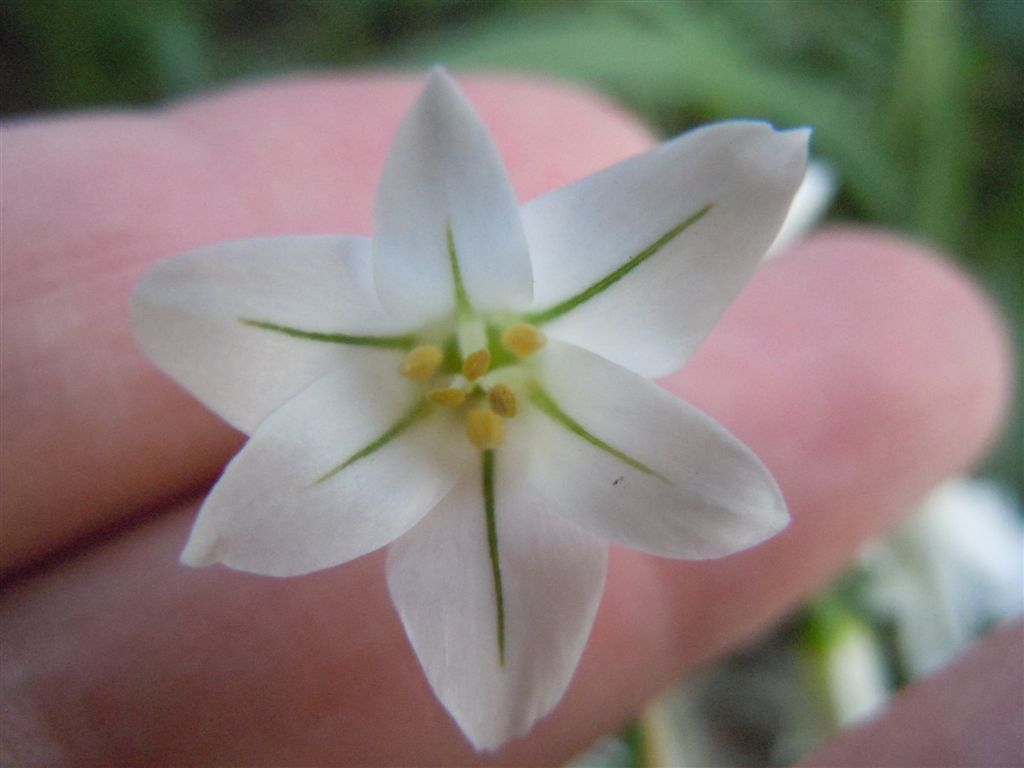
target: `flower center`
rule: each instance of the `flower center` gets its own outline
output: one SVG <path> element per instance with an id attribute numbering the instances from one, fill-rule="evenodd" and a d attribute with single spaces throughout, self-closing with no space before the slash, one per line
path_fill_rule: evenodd
<path id="1" fill-rule="evenodd" d="M 519 363 L 534 354 L 546 344 L 546 337 L 535 327 L 525 323 L 510 324 L 499 333 L 485 333 L 479 322 L 459 328 L 459 347 L 472 351 L 460 353 L 459 365 L 454 369 L 445 365 L 445 350 L 434 344 L 420 344 L 407 353 L 398 371 L 404 378 L 424 383 L 424 397 L 433 405 L 448 408 L 465 408 L 466 437 L 480 451 L 492 450 L 503 442 L 505 433 L 504 421 L 515 416 L 519 410 L 517 391 L 523 387 L 524 377 L 519 371 Z"/>

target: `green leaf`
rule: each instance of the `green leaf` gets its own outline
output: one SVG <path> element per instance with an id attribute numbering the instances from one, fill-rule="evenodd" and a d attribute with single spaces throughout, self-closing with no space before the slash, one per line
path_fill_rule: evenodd
<path id="1" fill-rule="evenodd" d="M 529 71 L 581 80 L 611 93 L 650 119 L 678 130 L 680 111 L 699 112 L 701 118 L 765 117 L 783 125 L 812 125 L 815 129 L 815 150 L 835 159 L 841 170 L 852 169 L 852 174 L 841 173 L 844 183 L 866 211 L 883 218 L 901 206 L 907 192 L 897 171 L 903 159 L 891 156 L 876 138 L 883 117 L 872 104 L 842 83 L 804 71 L 771 66 L 753 55 L 749 41 L 712 12 L 691 5 L 671 3 L 595 3 L 579 13 L 574 6 L 557 5 L 542 12 L 512 16 L 496 15 L 477 24 L 461 26 L 452 36 L 431 35 L 428 42 L 408 49 L 403 62 L 422 64 L 442 59 L 454 68 Z"/>

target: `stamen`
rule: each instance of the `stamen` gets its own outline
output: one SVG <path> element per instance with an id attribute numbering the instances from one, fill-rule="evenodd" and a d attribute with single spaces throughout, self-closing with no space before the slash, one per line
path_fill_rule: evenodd
<path id="1" fill-rule="evenodd" d="M 498 447 L 503 442 L 504 434 L 503 420 L 500 415 L 489 409 L 474 409 L 467 414 L 466 431 L 467 437 L 479 450 L 484 451 Z"/>
<path id="2" fill-rule="evenodd" d="M 421 345 L 413 348 L 406 356 L 398 370 L 401 375 L 412 380 L 424 380 L 435 374 L 443 359 L 442 349 L 434 345 Z"/>
<path id="3" fill-rule="evenodd" d="M 465 401 L 466 397 L 465 391 L 459 388 L 453 387 L 429 390 L 426 396 L 431 401 L 439 405 L 451 407 L 459 405 Z"/>
<path id="4" fill-rule="evenodd" d="M 491 357 L 490 352 L 485 348 L 477 350 L 466 357 L 463 365 L 462 372 L 466 379 L 471 382 L 475 381 L 487 373 L 491 362 Z"/>
<path id="5" fill-rule="evenodd" d="M 502 417 L 511 418 L 515 416 L 517 412 L 517 402 L 516 397 L 511 388 L 504 384 L 497 384 L 489 390 L 488 395 L 490 404 L 493 411 Z"/>
<path id="6" fill-rule="evenodd" d="M 502 345 L 521 359 L 528 357 L 545 345 L 547 340 L 544 334 L 534 326 L 526 323 L 519 323 L 510 326 L 503 331 L 501 339 Z"/>

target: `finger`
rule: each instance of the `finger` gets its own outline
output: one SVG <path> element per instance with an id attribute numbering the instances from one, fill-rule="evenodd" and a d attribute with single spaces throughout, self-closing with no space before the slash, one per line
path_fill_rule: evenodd
<path id="1" fill-rule="evenodd" d="M 616 548 L 595 631 L 566 700 L 527 737 L 490 758 L 474 755 L 428 688 L 387 597 L 380 554 L 303 578 L 277 580 L 214 569 L 191 571 L 175 564 L 192 511 L 158 519 L 70 562 L 13 586 L 0 604 L 0 629 L 5 637 L 3 675 L 10 734 L 27 734 L 20 747 L 52 750 L 58 762 L 442 765 L 486 762 L 520 766 L 561 762 L 599 734 L 614 729 L 681 670 L 737 642 L 830 578 L 866 537 L 877 534 L 940 478 L 972 461 L 991 437 L 1006 399 L 1006 349 L 1000 329 L 985 301 L 951 268 L 893 238 L 841 231 L 820 236 L 767 266 L 684 372 L 667 384 L 707 408 L 755 449 L 775 473 L 794 513 L 790 529 L 758 549 L 718 561 L 675 563 Z"/>
<path id="2" fill-rule="evenodd" d="M 910 768 L 914 766 L 1015 766 L 1024 760 L 1024 646 L 1024 625 L 1017 623 L 994 631 L 961 658 L 933 677 L 913 684 L 900 693 L 881 717 L 835 739 L 801 762 L 804 768 L 816 766 L 834 768 Z"/>
<path id="3" fill-rule="evenodd" d="M 116 113 L 10 125 L 3 131 L 5 200 L 3 236 L 2 411 L 2 503 L 5 538 L 0 571 L 23 565 L 80 537 L 190 489 L 209 484 L 239 444 L 239 437 L 144 360 L 130 337 L 129 299 L 142 271 L 158 259 L 201 245 L 258 235 L 316 232 L 369 233 L 377 181 L 391 135 L 420 89 L 419 78 L 366 77 L 301 79 L 232 91 L 148 115 Z M 650 137 L 637 123 L 593 96 L 562 86 L 510 79 L 469 81 L 467 91 L 494 133 L 519 195 L 527 199 L 648 147 Z M 586 131 L 567 131 L 569 125 L 586 125 Z"/>

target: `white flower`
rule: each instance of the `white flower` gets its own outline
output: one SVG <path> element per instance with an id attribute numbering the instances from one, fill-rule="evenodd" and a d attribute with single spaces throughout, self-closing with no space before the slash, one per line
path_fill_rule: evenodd
<path id="1" fill-rule="evenodd" d="M 138 287 L 134 311 L 137 339 L 147 355 L 251 440 L 227 468 L 201 510 L 181 559 L 191 565 L 221 564 L 261 574 L 293 576 L 337 565 L 390 544 L 386 569 L 390 593 L 433 689 L 476 748 L 491 749 L 526 731 L 563 696 L 585 645 L 602 592 L 608 538 L 661 556 L 714 558 L 754 545 L 781 529 L 789 518 L 774 480 L 753 453 L 706 416 L 648 380 L 674 371 L 687 359 L 750 276 L 780 226 L 804 173 L 808 133 L 743 121 L 704 128 L 518 208 L 496 150 L 482 124 L 445 73 L 436 69 L 398 133 L 383 174 L 375 214 L 375 237 L 286 237 L 221 244 L 155 266 Z"/>
<path id="2" fill-rule="evenodd" d="M 803 180 L 793 199 L 784 222 L 764 258 L 770 258 L 776 256 L 801 237 L 824 215 L 831 204 L 836 193 L 836 184 L 835 173 L 829 165 L 813 161 L 808 163 Z"/>
<path id="3" fill-rule="evenodd" d="M 936 671 L 994 623 L 1024 612 L 1024 527 L 1009 495 L 989 481 L 958 477 L 937 487 L 920 505 L 916 514 L 905 521 L 888 537 L 867 547 L 864 554 L 867 595 L 873 607 L 895 625 L 903 664 L 911 676 L 920 677 Z"/>

